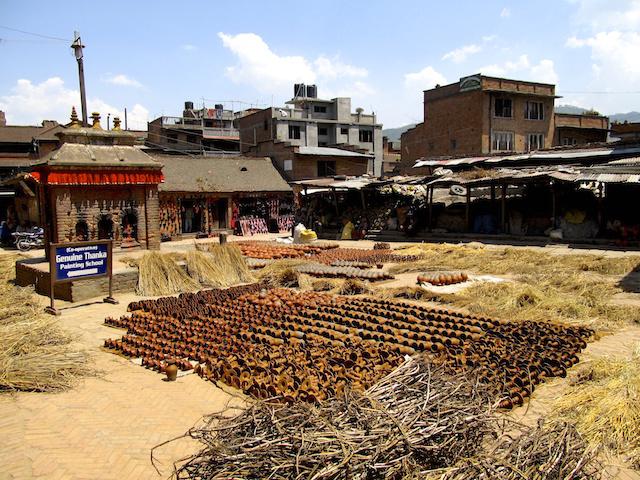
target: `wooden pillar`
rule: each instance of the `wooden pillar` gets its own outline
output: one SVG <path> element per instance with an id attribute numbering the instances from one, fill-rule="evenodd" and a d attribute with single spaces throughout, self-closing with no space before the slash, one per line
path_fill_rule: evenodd
<path id="1" fill-rule="evenodd" d="M 366 210 L 366 207 L 365 194 L 363 189 L 361 189 L 360 192 L 362 208 L 364 210 Z"/>
<path id="2" fill-rule="evenodd" d="M 552 217 L 552 228 L 556 228 L 557 205 L 556 190 L 555 185 L 552 181 L 549 188 L 551 188 L 552 204 L 551 219 Z"/>
<path id="3" fill-rule="evenodd" d="M 332 191 L 334 203 L 335 210 L 336 212 L 336 216 L 340 216 L 338 206 L 337 196 L 335 188 L 332 187 L 331 189 Z"/>
<path id="4" fill-rule="evenodd" d="M 428 228 L 430 232 L 432 230 L 433 220 L 433 191 L 434 187 L 432 186 L 428 186 L 427 189 L 428 214 Z"/>
<path id="5" fill-rule="evenodd" d="M 603 204 L 604 183 L 600 182 L 598 186 L 598 199 L 597 206 L 598 210 L 597 214 L 599 227 L 601 230 L 605 226 L 605 222 Z"/>
<path id="6" fill-rule="evenodd" d="M 471 223 L 470 212 L 471 192 L 471 188 L 469 185 L 466 189 L 466 203 L 465 214 L 466 228 L 467 232 L 471 232 L 471 228 L 470 221 Z"/>
<path id="7" fill-rule="evenodd" d="M 507 185 L 502 183 L 501 188 L 501 229 L 503 233 L 506 233 L 506 205 Z"/>

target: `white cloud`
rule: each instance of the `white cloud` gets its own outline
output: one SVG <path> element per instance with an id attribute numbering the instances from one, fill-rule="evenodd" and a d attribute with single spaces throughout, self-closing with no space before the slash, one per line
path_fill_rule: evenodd
<path id="1" fill-rule="evenodd" d="M 106 82 L 114 85 L 121 86 L 128 86 L 137 88 L 142 87 L 142 84 L 138 81 L 132 78 L 131 78 L 124 74 L 115 74 L 117 75 L 112 75 L 106 78 Z"/>
<path id="2" fill-rule="evenodd" d="M 322 55 L 313 60 L 298 55 L 290 56 L 277 55 L 260 36 L 253 33 L 227 34 L 221 32 L 218 35 L 224 46 L 236 56 L 237 64 L 226 68 L 226 74 L 235 83 L 247 84 L 264 93 L 290 95 L 291 89 L 294 83 L 319 84 L 320 95 L 324 97 L 343 96 L 351 96 L 361 101 L 375 93 L 375 89 L 364 80 L 368 77 L 367 69 L 346 63 L 339 58 Z"/>
<path id="3" fill-rule="evenodd" d="M 621 92 L 640 90 L 640 63 L 639 59 L 640 44 L 640 0 L 630 0 L 614 2 L 604 2 L 600 0 L 569 0 L 577 7 L 572 19 L 579 32 L 566 39 L 565 47 L 572 49 L 584 49 L 589 52 L 592 63 L 591 68 L 591 75 L 583 79 L 584 85 L 581 90 Z M 591 96 L 593 102 L 599 110 L 611 112 L 640 109 L 640 99 L 636 96 L 631 96 L 618 93 L 605 95 Z"/>
<path id="4" fill-rule="evenodd" d="M 419 89 L 420 91 L 433 88 L 436 85 L 443 85 L 447 83 L 446 78 L 431 66 L 428 66 L 417 72 L 404 74 L 405 87 L 412 89 Z"/>
<path id="5" fill-rule="evenodd" d="M 576 5 L 577 8 L 573 16 L 573 23 L 580 27 L 586 27 L 590 29 L 594 32 L 606 30 L 637 30 L 640 26 L 640 0 L 619 0 L 614 2 L 607 0 L 569 0 L 570 3 Z"/>
<path id="6" fill-rule="evenodd" d="M 553 61 L 548 59 L 542 59 L 538 64 L 531 64 L 527 55 L 523 54 L 514 61 L 509 61 L 499 64 L 492 64 L 481 67 L 479 70 L 482 74 L 496 76 L 504 76 L 527 80 L 554 84 L 558 82 L 558 76 L 555 70 Z"/>
<path id="7" fill-rule="evenodd" d="M 482 46 L 475 44 L 470 44 L 453 50 L 443 55 L 442 60 L 450 60 L 456 63 L 460 63 L 466 60 L 467 57 L 474 54 L 479 52 L 482 50 Z"/>
<path id="8" fill-rule="evenodd" d="M 11 124 L 40 124 L 44 119 L 51 120 L 56 120 L 62 123 L 68 123 L 72 105 L 80 112 L 80 91 L 66 88 L 62 79 L 58 77 L 52 77 L 40 83 L 34 83 L 27 79 L 19 79 L 8 95 L 0 96 L 0 109 L 6 112 L 7 122 Z M 103 125 L 106 125 L 106 117 L 109 112 L 112 118 L 119 115 L 124 123 L 124 112 L 99 98 L 88 98 L 88 114 L 94 111 L 100 112 L 103 118 Z M 146 129 L 146 124 L 149 118 L 149 112 L 145 107 L 136 103 L 132 108 L 128 109 L 128 127 L 136 129 Z"/>
<path id="9" fill-rule="evenodd" d="M 506 7 L 505 7 L 501 10 L 500 15 L 501 18 L 506 18 L 510 17 L 511 13 L 510 9 Z"/>

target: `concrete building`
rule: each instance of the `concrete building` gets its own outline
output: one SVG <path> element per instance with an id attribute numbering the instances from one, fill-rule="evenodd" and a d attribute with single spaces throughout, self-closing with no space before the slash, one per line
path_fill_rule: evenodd
<path id="1" fill-rule="evenodd" d="M 383 156 L 382 125 L 377 123 L 375 114 L 365 114 L 361 108 L 351 111 L 351 99 L 342 97 L 326 100 L 317 97 L 316 85 L 295 84 L 294 97 L 282 108 L 267 108 L 238 119 L 240 134 L 241 153 L 250 155 L 271 157 L 279 169 L 291 180 L 337 175 L 381 174 Z"/>
<path id="2" fill-rule="evenodd" d="M 146 143 L 148 147 L 172 153 L 208 154 L 217 155 L 227 152 L 239 153 L 239 133 L 236 127 L 236 119 L 254 110 L 238 112 L 224 108 L 223 104 L 216 104 L 214 108 L 207 108 L 195 109 L 193 102 L 186 100 L 182 116 L 161 116 L 148 123 L 148 132 Z"/>
<path id="3" fill-rule="evenodd" d="M 471 156 L 501 153 L 520 153 L 551 148 L 555 145 L 564 144 L 575 145 L 602 141 L 606 140 L 608 121 L 607 117 L 554 114 L 555 85 L 491 77 L 478 74 L 461 78 L 458 82 L 424 91 L 424 122 L 402 134 L 402 169 L 406 171 L 417 159 L 456 156 Z"/>

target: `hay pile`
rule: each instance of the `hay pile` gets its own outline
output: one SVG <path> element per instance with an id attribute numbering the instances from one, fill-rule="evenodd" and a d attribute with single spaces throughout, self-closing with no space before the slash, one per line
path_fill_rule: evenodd
<path id="1" fill-rule="evenodd" d="M 148 296 L 154 296 L 169 295 L 184 292 L 194 291 L 200 288 L 200 284 L 188 275 L 184 269 L 176 263 L 175 259 L 168 255 L 157 252 L 147 252 L 138 262 L 138 283 L 136 291 L 139 295 Z"/>
<path id="2" fill-rule="evenodd" d="M 185 260 L 188 274 L 195 280 L 204 286 L 224 288 L 242 283 L 248 283 L 254 281 L 249 269 L 238 247 L 230 244 L 222 245 L 212 244 L 214 245 L 207 245 L 206 251 L 191 251 L 186 254 Z"/>
<path id="3" fill-rule="evenodd" d="M 557 417 L 573 421 L 586 439 L 594 445 L 602 445 L 610 452 L 625 456 L 634 468 L 640 468 L 640 345 L 638 345 L 632 359 L 626 360 L 602 358 L 587 364 L 574 375 L 568 392 L 556 401 L 553 414 Z"/>
<path id="4" fill-rule="evenodd" d="M 300 287 L 301 273 L 295 268 L 308 262 L 304 260 L 296 259 L 285 259 L 273 262 L 265 267 L 257 273 L 258 280 L 262 282 L 270 288 L 277 288 L 281 287 L 294 288 Z"/>
<path id="5" fill-rule="evenodd" d="M 62 329 L 59 319 L 43 313 L 43 306 L 39 304 L 31 289 L 16 287 L 10 283 L 14 279 L 15 263 L 20 257 L 12 255 L 1 255 L 0 260 L 0 390 L 54 391 L 69 388 L 77 377 L 89 373 L 87 352 L 73 343 L 73 338 Z"/>
<path id="6" fill-rule="evenodd" d="M 474 248 L 467 246 L 421 244 L 410 248 L 413 254 L 416 248 L 423 252 L 423 260 L 412 263 L 395 265 L 390 268 L 391 273 L 417 272 L 459 268 L 481 273 L 512 276 L 512 281 L 499 283 L 478 283 L 440 300 L 462 307 L 476 314 L 500 317 L 511 320 L 540 320 L 587 324 L 595 328 L 612 329 L 631 321 L 640 322 L 640 309 L 627 306 L 612 305 L 611 300 L 620 290 L 616 285 L 617 279 L 611 276 L 625 274 L 635 269 L 640 263 L 640 257 L 634 256 L 615 258 L 592 255 L 553 255 L 528 249 L 504 248 Z"/>
<path id="7" fill-rule="evenodd" d="M 496 275 L 556 273 L 579 272 L 590 272 L 605 275 L 624 275 L 640 267 L 640 256 L 607 257 L 602 255 L 552 254 L 531 249 L 510 247 L 500 248 L 481 248 L 477 245 L 429 244 L 424 243 L 397 249 L 393 252 L 402 255 L 420 255 L 423 259 L 415 262 L 396 265 L 390 269 L 391 273 L 402 273 L 444 269 L 461 270 L 471 269 L 476 272 Z"/>

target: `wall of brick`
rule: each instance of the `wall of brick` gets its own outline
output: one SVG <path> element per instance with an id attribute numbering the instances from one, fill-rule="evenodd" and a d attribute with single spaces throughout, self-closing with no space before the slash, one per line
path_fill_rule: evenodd
<path id="1" fill-rule="evenodd" d="M 98 222 L 103 218 L 111 219 L 113 223 L 113 236 L 116 247 L 120 246 L 122 239 L 122 218 L 129 213 L 133 213 L 137 219 L 137 234 L 138 240 L 143 248 L 159 249 L 160 245 L 159 224 L 159 207 L 157 186 L 124 186 L 102 187 L 95 186 L 89 187 L 52 187 L 49 193 L 50 197 L 49 201 L 55 205 L 55 223 L 53 239 L 57 242 L 76 241 L 76 224 L 80 221 L 87 222 L 90 240 L 98 240 Z"/>

